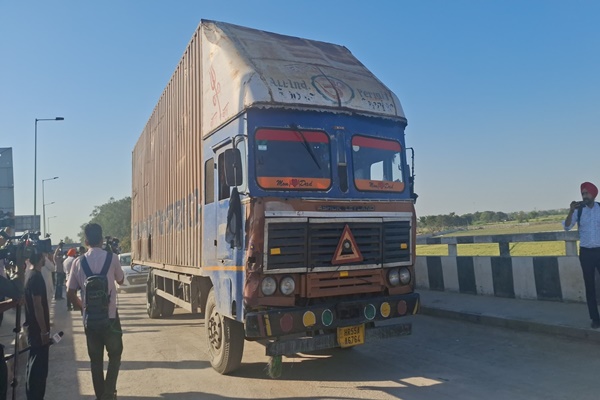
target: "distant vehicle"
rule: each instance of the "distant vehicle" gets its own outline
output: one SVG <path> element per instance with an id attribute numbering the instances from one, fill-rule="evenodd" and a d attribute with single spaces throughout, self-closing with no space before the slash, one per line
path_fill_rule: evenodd
<path id="1" fill-rule="evenodd" d="M 131 265 L 131 253 L 123 253 L 118 256 L 125 276 L 123 283 L 117 286 L 119 291 L 122 291 L 138 289 L 144 289 L 146 286 L 149 268 L 141 265 Z"/>

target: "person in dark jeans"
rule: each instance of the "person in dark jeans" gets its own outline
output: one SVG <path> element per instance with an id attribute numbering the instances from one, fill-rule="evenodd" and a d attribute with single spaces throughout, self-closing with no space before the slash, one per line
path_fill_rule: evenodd
<path id="1" fill-rule="evenodd" d="M 600 273 L 600 204 L 594 201 L 598 193 L 598 188 L 593 184 L 589 182 L 583 182 L 580 187 L 582 199 L 582 202 L 574 201 L 570 204 L 570 208 L 567 217 L 563 223 L 565 230 L 570 230 L 577 222 L 580 238 L 580 254 L 579 256 L 582 269 L 586 293 L 586 300 L 591 321 L 591 328 L 596 329 L 600 328 L 600 316 L 598 309 L 596 296 L 595 275 L 597 269 Z"/>
<path id="2" fill-rule="evenodd" d="M 56 250 L 54 254 L 55 272 L 56 273 L 55 284 L 55 294 L 54 299 L 59 300 L 63 299 L 63 286 L 65 282 L 66 275 L 64 269 L 64 255 L 62 249 L 62 242 Z"/>
<path id="3" fill-rule="evenodd" d="M 91 362 L 92 381 L 97 398 L 103 400 L 116 398 L 116 384 L 119 371 L 121 356 L 123 349 L 122 334 L 120 322 L 117 312 L 117 317 L 111 320 L 110 326 L 101 331 L 96 331 L 88 329 L 85 330 L 89 357 Z M 105 347 L 107 352 L 109 361 L 106 377 L 104 377 L 103 367 L 104 361 L 104 351 Z"/>
<path id="4" fill-rule="evenodd" d="M 46 381 L 48 373 L 50 333 L 49 330 L 49 312 L 48 301 L 45 282 L 43 278 L 41 270 L 44 265 L 45 259 L 45 254 L 34 251 L 29 259 L 34 268 L 29 276 L 25 285 L 25 299 L 26 319 L 25 324 L 28 328 L 28 343 L 30 347 L 27 369 L 26 394 L 28 400 L 43 400 L 46 388 Z"/>
<path id="5" fill-rule="evenodd" d="M 107 327 L 100 329 L 93 329 L 85 328 L 88 350 L 88 354 L 90 358 L 92 378 L 95 393 L 97 400 L 109 400 L 116 399 L 116 387 L 123 347 L 121 326 L 117 310 L 117 293 L 115 281 L 120 284 L 124 281 L 124 275 L 117 255 L 113 255 L 107 273 L 109 298 L 108 303 L 108 316 L 110 323 Z M 85 254 L 73 261 L 67 284 L 68 291 L 67 295 L 76 309 L 83 309 L 85 302 L 85 284 L 87 277 L 81 263 L 84 257 L 93 274 L 100 275 L 107 259 L 107 252 L 101 248 L 103 240 L 102 228 L 98 224 L 90 223 L 84 229 L 85 239 L 89 249 Z M 105 378 L 103 369 L 105 348 L 108 354 L 108 366 Z M 77 292 L 80 288 L 82 293 L 82 300 L 77 296 Z M 86 321 L 86 311 L 84 310 L 84 321 Z"/>

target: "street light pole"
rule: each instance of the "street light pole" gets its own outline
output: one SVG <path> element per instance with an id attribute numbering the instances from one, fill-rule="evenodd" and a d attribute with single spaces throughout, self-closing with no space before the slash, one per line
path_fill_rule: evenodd
<path id="1" fill-rule="evenodd" d="M 43 206 L 43 217 L 42 215 L 43 221 L 43 234 L 45 238 L 46 232 L 46 225 L 45 206 L 47 205 L 45 202 L 45 192 L 44 185 L 45 181 L 53 180 L 58 179 L 57 175 L 56 177 L 46 179 L 42 179 L 42 186 Z M 47 204 L 54 204 L 54 202 Z"/>
<path id="2" fill-rule="evenodd" d="M 35 130 L 34 153 L 34 211 L 34 223 L 36 222 L 37 216 L 37 125 L 38 121 L 63 121 L 65 117 L 57 117 L 49 119 L 41 119 L 35 118 Z"/>
<path id="3" fill-rule="evenodd" d="M 44 203 L 43 206 L 43 232 L 44 238 L 46 235 L 46 219 L 45 214 L 46 206 L 51 205 L 56 203 L 54 202 L 50 202 L 52 203 Z"/>
<path id="4" fill-rule="evenodd" d="M 51 216 L 53 217 L 48 217 L 48 230 L 50 230 L 50 219 L 58 217 L 56 216 Z"/>

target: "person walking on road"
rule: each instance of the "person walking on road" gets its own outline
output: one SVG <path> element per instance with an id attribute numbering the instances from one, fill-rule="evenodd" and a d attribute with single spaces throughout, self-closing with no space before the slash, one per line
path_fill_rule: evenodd
<path id="1" fill-rule="evenodd" d="M 102 249 L 103 236 L 101 226 L 95 223 L 89 223 L 84 229 L 86 244 L 90 248 L 84 255 L 73 261 L 67 285 L 68 290 L 67 296 L 76 308 L 83 310 L 83 317 L 89 357 L 90 357 L 93 386 L 97 400 L 103 400 L 116 399 L 116 387 L 123 347 L 122 332 L 117 307 L 117 293 L 115 281 L 120 284 L 124 281 L 124 275 L 118 257 Z M 103 368 L 105 347 L 108 354 L 108 367 L 105 379 Z M 77 292 L 81 288 L 81 299 L 77 297 Z"/>
<path id="2" fill-rule="evenodd" d="M 581 190 L 582 202 L 575 201 L 571 202 L 569 212 L 563 224 L 566 231 L 570 230 L 577 223 L 580 236 L 580 253 L 579 257 L 583 273 L 586 295 L 586 300 L 590 317 L 592 321 L 590 326 L 594 329 L 600 328 L 600 315 L 598 311 L 596 294 L 595 275 L 596 270 L 600 271 L 600 203 L 595 202 L 595 199 L 598 194 L 598 188 L 593 184 L 589 182 L 583 182 L 580 188 Z"/>
<path id="3" fill-rule="evenodd" d="M 65 275 L 67 279 L 70 275 L 71 267 L 72 269 L 72 264 L 74 261 L 77 255 L 77 250 L 74 248 L 72 248 L 67 251 L 67 257 L 64 261 L 63 266 Z M 69 298 L 67 296 L 67 308 L 68 312 L 73 310 L 73 306 Z"/>
<path id="4" fill-rule="evenodd" d="M 55 271 L 56 275 L 55 286 L 55 291 L 54 300 L 60 300 L 64 299 L 63 294 L 63 286 L 65 283 L 64 260 L 63 246 L 61 241 L 54 254 Z"/>
<path id="5" fill-rule="evenodd" d="M 45 259 L 45 255 L 34 251 L 30 257 L 29 260 L 33 268 L 29 275 L 25 285 L 25 305 L 26 317 L 25 326 L 27 326 L 28 338 L 28 343 L 30 347 L 27 365 L 27 371 L 26 390 L 27 400 L 44 400 L 49 361 L 50 326 L 49 309 L 46 283 L 42 274 L 42 268 L 44 268 Z"/>

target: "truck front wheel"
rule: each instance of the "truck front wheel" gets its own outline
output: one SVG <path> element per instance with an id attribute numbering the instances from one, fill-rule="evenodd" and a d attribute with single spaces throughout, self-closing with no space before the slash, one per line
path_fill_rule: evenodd
<path id="1" fill-rule="evenodd" d="M 242 323 L 223 316 L 217 311 L 214 288 L 211 288 L 207 298 L 205 316 L 205 327 L 210 360 L 212 367 L 221 374 L 226 374 L 232 372 L 240 366 L 243 352 L 245 335 L 244 328 Z"/>

